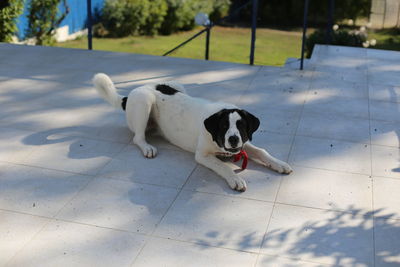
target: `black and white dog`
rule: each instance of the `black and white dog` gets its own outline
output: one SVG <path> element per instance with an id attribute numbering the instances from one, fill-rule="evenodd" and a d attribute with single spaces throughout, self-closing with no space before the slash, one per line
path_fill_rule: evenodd
<path id="1" fill-rule="evenodd" d="M 228 157 L 238 154 L 242 149 L 248 154 L 249 158 L 280 173 L 291 173 L 292 169 L 288 164 L 273 157 L 265 150 L 250 143 L 253 134 L 258 128 L 260 123 L 258 118 L 248 112 L 230 104 L 219 102 L 211 102 L 204 99 L 191 97 L 187 95 L 182 85 L 172 82 L 168 82 L 161 84 L 150 84 L 139 87 L 131 91 L 127 98 L 117 93 L 113 83 L 107 75 L 100 73 L 94 76 L 93 81 L 98 93 L 113 106 L 126 111 L 127 124 L 134 133 L 133 143 L 139 147 L 145 157 L 152 158 L 156 156 L 158 150 L 146 141 L 145 133 L 150 125 L 154 125 L 164 138 L 173 144 L 185 150 L 195 153 L 195 158 L 197 162 L 214 171 L 225 179 L 231 188 L 242 192 L 246 190 L 246 183 L 225 163 L 217 157 L 223 156 Z"/>

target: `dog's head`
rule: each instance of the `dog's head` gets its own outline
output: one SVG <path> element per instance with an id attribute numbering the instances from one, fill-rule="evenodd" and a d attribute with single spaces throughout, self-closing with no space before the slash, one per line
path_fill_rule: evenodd
<path id="1" fill-rule="evenodd" d="M 225 152 L 235 154 L 239 152 L 247 141 L 252 139 L 252 135 L 258 128 L 260 124 L 259 119 L 245 110 L 235 109 L 223 109 L 204 120 L 204 124 L 206 129 L 211 135 L 214 142 Z"/>

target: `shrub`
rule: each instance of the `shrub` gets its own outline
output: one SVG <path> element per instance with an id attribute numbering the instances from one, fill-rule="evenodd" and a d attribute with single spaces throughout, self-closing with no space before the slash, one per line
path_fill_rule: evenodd
<path id="1" fill-rule="evenodd" d="M 149 35 L 156 35 L 161 27 L 165 17 L 167 13 L 168 6 L 166 0 L 150 0 L 149 3 L 149 13 L 144 24 L 140 27 L 140 31 L 142 34 Z"/>
<path id="2" fill-rule="evenodd" d="M 139 29 L 144 26 L 149 15 L 149 11 L 150 5 L 148 0 L 106 0 L 105 5 L 104 3 L 102 18 L 103 24 L 108 33 L 109 37 L 122 37 L 137 33 L 139 32 Z"/>
<path id="3" fill-rule="evenodd" d="M 55 32 L 54 31 L 60 24 L 69 12 L 69 9 L 66 0 L 63 0 L 64 12 L 58 15 L 59 11 L 58 6 L 62 0 L 31 0 L 28 10 L 28 28 L 26 32 L 26 37 L 34 37 L 36 40 L 36 44 L 41 45 L 50 45 L 55 42 L 54 37 Z"/>
<path id="4" fill-rule="evenodd" d="M 210 19 L 212 22 L 216 22 L 220 19 L 228 15 L 231 3 L 231 0 L 214 0 L 213 3 L 213 9 L 210 15 Z"/>
<path id="5" fill-rule="evenodd" d="M 0 3 L 0 42 L 8 42 L 12 40 L 12 36 L 17 30 L 15 19 L 21 15 L 23 11 L 23 0 L 2 0 Z"/>
<path id="6" fill-rule="evenodd" d="M 259 5 L 259 19 L 258 23 L 261 27 L 263 25 L 288 26 L 301 26 L 303 21 L 304 1 L 294 0 L 270 0 L 266 1 L 258 1 Z M 336 21 L 348 18 L 354 19 L 361 17 L 368 17 L 371 6 L 371 0 L 336 0 L 334 6 L 334 17 Z M 327 20 L 329 1 L 309 1 L 308 21 L 309 25 L 325 25 Z M 239 16 L 236 17 L 236 21 L 247 23 L 251 22 L 251 11 L 252 7 L 250 3 L 247 8 L 243 9 Z M 232 0 L 234 8 L 240 6 L 246 2 L 245 0 Z"/>
<path id="7" fill-rule="evenodd" d="M 200 1 L 196 0 L 167 0 L 168 6 L 167 16 L 165 17 L 164 22 L 160 30 L 162 34 L 166 34 L 167 35 L 180 30 L 188 30 L 193 29 L 195 25 L 194 18 L 198 12 L 202 12 L 210 14 L 213 9 L 213 0 L 204 0 Z"/>
<path id="8" fill-rule="evenodd" d="M 196 0 L 106 0 L 102 10 L 101 18 L 101 22 L 94 25 L 94 33 L 98 36 L 122 37 L 138 33 L 149 35 L 154 35 L 160 32 L 163 34 L 169 34 L 181 30 L 191 30 L 195 25 L 194 18 L 198 12 L 202 12 L 210 14 L 211 19 L 218 19 L 228 14 L 231 0 L 204 0 L 200 1 Z"/>
<path id="9" fill-rule="evenodd" d="M 345 30 L 335 30 L 337 31 L 332 31 L 331 42 L 332 45 L 355 46 L 353 47 L 363 47 L 363 43 L 365 43 L 367 39 L 367 34 L 363 31 L 359 31 L 355 30 L 351 31 Z M 325 44 L 326 36 L 326 29 L 322 30 L 320 29 L 307 36 L 306 45 L 306 54 L 307 58 L 310 58 L 315 44 Z"/>

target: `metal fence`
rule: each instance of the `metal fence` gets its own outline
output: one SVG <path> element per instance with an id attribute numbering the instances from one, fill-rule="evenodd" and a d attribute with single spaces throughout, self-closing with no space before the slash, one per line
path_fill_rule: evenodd
<path id="1" fill-rule="evenodd" d="M 246 3 L 238 8 L 234 11 L 228 16 L 223 18 L 216 23 L 219 23 L 230 18 L 234 14 L 251 4 L 252 5 L 251 28 L 250 55 L 249 60 L 249 64 L 254 65 L 256 33 L 257 23 L 258 4 L 258 0 L 251 0 Z M 205 33 L 206 33 L 205 56 L 205 60 L 209 60 L 209 52 L 211 29 L 215 24 L 211 22 L 205 24 L 203 29 L 188 39 L 172 49 L 162 55 L 165 56 L 175 51 L 186 44 Z M 303 71 L 304 65 L 304 57 L 306 37 L 307 27 L 307 21 L 309 4 L 310 0 L 304 0 L 303 23 L 302 43 L 301 47 L 300 64 L 299 68 Z M 328 12 L 327 20 L 326 37 L 326 43 L 330 45 L 331 41 L 335 0 L 327 0 L 329 5 Z M 87 0 L 87 11 L 88 43 L 88 49 L 92 50 L 93 46 L 92 45 L 92 0 Z"/>

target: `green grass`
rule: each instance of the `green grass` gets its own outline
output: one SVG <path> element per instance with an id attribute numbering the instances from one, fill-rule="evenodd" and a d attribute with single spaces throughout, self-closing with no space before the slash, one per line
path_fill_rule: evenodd
<path id="1" fill-rule="evenodd" d="M 301 46 L 301 30 L 289 31 L 277 30 L 258 28 L 256 41 L 255 64 L 262 65 L 282 66 L 288 57 L 292 57 L 299 58 Z M 123 38 L 94 38 L 93 43 L 94 49 L 100 50 L 155 55 L 161 55 L 168 51 L 198 32 L 202 28 L 198 28 L 192 31 L 178 33 L 168 36 L 157 36 L 153 37 L 141 36 L 134 36 Z M 251 31 L 247 28 L 233 28 L 216 26 L 211 30 L 210 49 L 210 60 L 222 61 L 248 64 L 249 62 Z M 379 49 L 396 50 L 400 51 L 400 29 L 386 29 L 384 30 L 374 30 L 369 33 L 368 40 L 377 39 L 377 44 L 374 48 Z M 171 54 L 168 56 L 199 59 L 204 59 L 205 51 L 205 34 L 202 35 Z M 87 49 L 87 38 L 82 38 L 77 40 L 56 44 L 57 46 L 62 47 Z M 309 29 L 307 33 L 311 33 L 314 29 Z"/>
<path id="2" fill-rule="evenodd" d="M 389 29 L 375 30 L 373 31 L 368 34 L 368 38 L 369 40 L 374 39 L 378 40 L 376 46 L 371 48 L 390 50 L 393 50 L 400 51 L 400 29 L 391 28 L 393 29 Z"/>
<path id="3" fill-rule="evenodd" d="M 168 36 L 157 36 L 153 37 L 139 36 L 134 36 L 123 38 L 93 38 L 93 49 L 100 50 L 155 55 L 161 55 L 168 51 L 198 32 L 201 28 L 191 31 L 178 33 Z M 255 64 L 260 65 L 270 65 L 279 66 L 283 65 L 288 57 L 299 57 L 301 46 L 301 32 L 282 31 L 267 29 L 257 29 L 255 60 Z M 249 64 L 251 31 L 247 28 L 236 28 L 220 27 L 216 26 L 211 30 L 210 47 L 210 60 L 233 62 Z M 174 52 L 169 56 L 199 59 L 204 59 L 205 51 L 205 34 L 199 37 Z M 87 38 L 82 38 L 77 40 L 56 44 L 60 47 L 77 48 L 87 49 Z"/>

